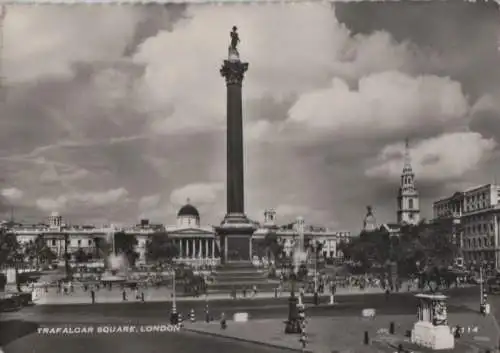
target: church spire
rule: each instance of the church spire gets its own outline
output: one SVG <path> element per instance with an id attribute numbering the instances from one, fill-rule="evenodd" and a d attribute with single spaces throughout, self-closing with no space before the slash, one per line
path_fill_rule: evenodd
<path id="1" fill-rule="evenodd" d="M 415 185 L 415 175 L 413 171 L 411 160 L 409 142 L 408 137 L 405 142 L 404 162 L 397 202 L 398 206 L 397 216 L 398 220 L 398 223 L 417 224 L 420 218 L 419 199 L 419 195 Z"/>
<path id="2" fill-rule="evenodd" d="M 407 137 L 405 140 L 404 165 L 403 168 L 403 174 L 413 174 L 413 172 L 411 164 L 411 160 L 409 144 L 409 140 Z"/>

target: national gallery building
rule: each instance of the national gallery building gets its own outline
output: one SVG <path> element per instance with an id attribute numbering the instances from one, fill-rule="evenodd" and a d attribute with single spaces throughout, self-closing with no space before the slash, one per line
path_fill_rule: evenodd
<path id="1" fill-rule="evenodd" d="M 54 211 L 48 218 L 48 222 L 37 224 L 17 224 L 8 222 L 4 224 L 8 231 L 13 232 L 21 246 L 25 246 L 31 241 L 35 241 L 39 236 L 43 236 L 47 245 L 58 258 L 63 258 L 65 243 L 67 238 L 67 253 L 71 254 L 81 249 L 95 258 L 103 258 L 106 254 L 100 254 L 97 245 L 99 241 L 111 242 L 112 235 L 119 232 L 136 235 L 137 241 L 136 251 L 139 255 L 137 263 L 144 264 L 147 260 L 147 241 L 155 236 L 169 236 L 178 248 L 178 256 L 174 261 L 194 266 L 209 265 L 213 266 L 220 264 L 222 251 L 220 237 L 217 233 L 217 227 L 202 225 L 200 215 L 197 209 L 189 203 L 180 208 L 177 214 L 177 221 L 175 225 L 160 225 L 150 224 L 148 220 L 143 220 L 138 224 L 133 226 L 119 227 L 113 225 L 100 227 L 92 225 L 69 225 L 65 223 L 62 216 Z M 264 214 L 264 219 L 262 223 L 255 222 L 255 230 L 251 238 L 253 258 L 264 256 L 260 245 L 269 234 L 275 235 L 279 242 L 283 244 L 286 254 L 291 255 L 293 243 L 298 234 L 295 222 L 282 226 L 276 225 L 276 211 L 267 209 Z M 343 241 L 347 242 L 350 238 L 350 233 L 305 224 L 304 231 L 304 237 L 322 244 L 321 254 L 327 259 L 342 259 L 343 255 L 338 249 L 338 244 Z"/>

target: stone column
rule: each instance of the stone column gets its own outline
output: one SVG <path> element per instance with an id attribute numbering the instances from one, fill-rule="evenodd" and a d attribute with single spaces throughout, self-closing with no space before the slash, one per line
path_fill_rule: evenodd
<path id="1" fill-rule="evenodd" d="M 215 239 L 212 239 L 212 247 L 211 251 L 212 255 L 212 259 L 216 258 L 215 257 L 215 249 L 216 243 Z"/>
<path id="2" fill-rule="evenodd" d="M 209 255 L 208 247 L 208 243 L 209 239 L 205 238 L 204 241 L 204 247 L 205 249 L 204 254 L 204 258 L 209 258 L 208 253 Z"/>
<path id="3" fill-rule="evenodd" d="M 224 60 L 224 63 L 220 70 L 221 75 L 225 78 L 227 89 L 227 175 L 227 214 L 244 214 L 244 176 L 243 153 L 243 133 L 242 110 L 242 84 L 245 72 L 248 70 L 248 63 L 244 63 L 240 61 L 239 54 L 236 48 L 229 47 L 228 60 Z"/>
<path id="4" fill-rule="evenodd" d="M 228 254 L 228 249 L 227 245 L 228 241 L 227 240 L 227 236 L 225 236 L 224 239 L 224 259 L 227 260 Z"/>
<path id="5" fill-rule="evenodd" d="M 193 238 L 191 238 L 192 246 L 192 258 L 196 258 L 196 240 Z"/>
<path id="6" fill-rule="evenodd" d="M 180 258 L 183 258 L 183 249 L 182 238 L 180 238 L 179 241 L 179 247 L 178 251 L 179 249 L 178 253 Z"/>

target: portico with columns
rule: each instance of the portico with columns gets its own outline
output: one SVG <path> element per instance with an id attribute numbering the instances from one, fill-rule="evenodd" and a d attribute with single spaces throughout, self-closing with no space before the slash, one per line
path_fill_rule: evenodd
<path id="1" fill-rule="evenodd" d="M 178 255 L 174 262 L 183 263 L 194 266 L 210 265 L 211 266 L 218 265 L 220 262 L 219 245 L 213 227 L 209 226 L 204 227 L 200 225 L 200 218 L 198 210 L 190 204 L 189 198 L 186 204 L 179 211 L 177 215 L 177 226 L 166 226 L 167 235 L 172 239 L 178 250 Z"/>

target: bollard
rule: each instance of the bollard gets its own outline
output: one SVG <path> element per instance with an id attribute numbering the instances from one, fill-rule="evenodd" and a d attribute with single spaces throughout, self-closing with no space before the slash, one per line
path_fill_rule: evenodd
<path id="1" fill-rule="evenodd" d="M 368 331 L 365 331 L 364 334 L 364 338 L 363 342 L 365 345 L 369 345 L 369 336 Z"/>
<path id="2" fill-rule="evenodd" d="M 394 322 L 390 322 L 389 331 L 389 333 L 393 335 L 394 333 L 395 335 L 395 326 Z"/>
<path id="3" fill-rule="evenodd" d="M 334 294 L 331 294 L 330 297 L 330 303 L 328 304 L 333 305 L 335 304 L 334 298 Z"/>
<path id="4" fill-rule="evenodd" d="M 302 351 L 305 351 L 307 344 L 307 337 L 305 331 L 303 330 L 299 339 L 299 343 L 300 342 L 302 347 Z"/>

